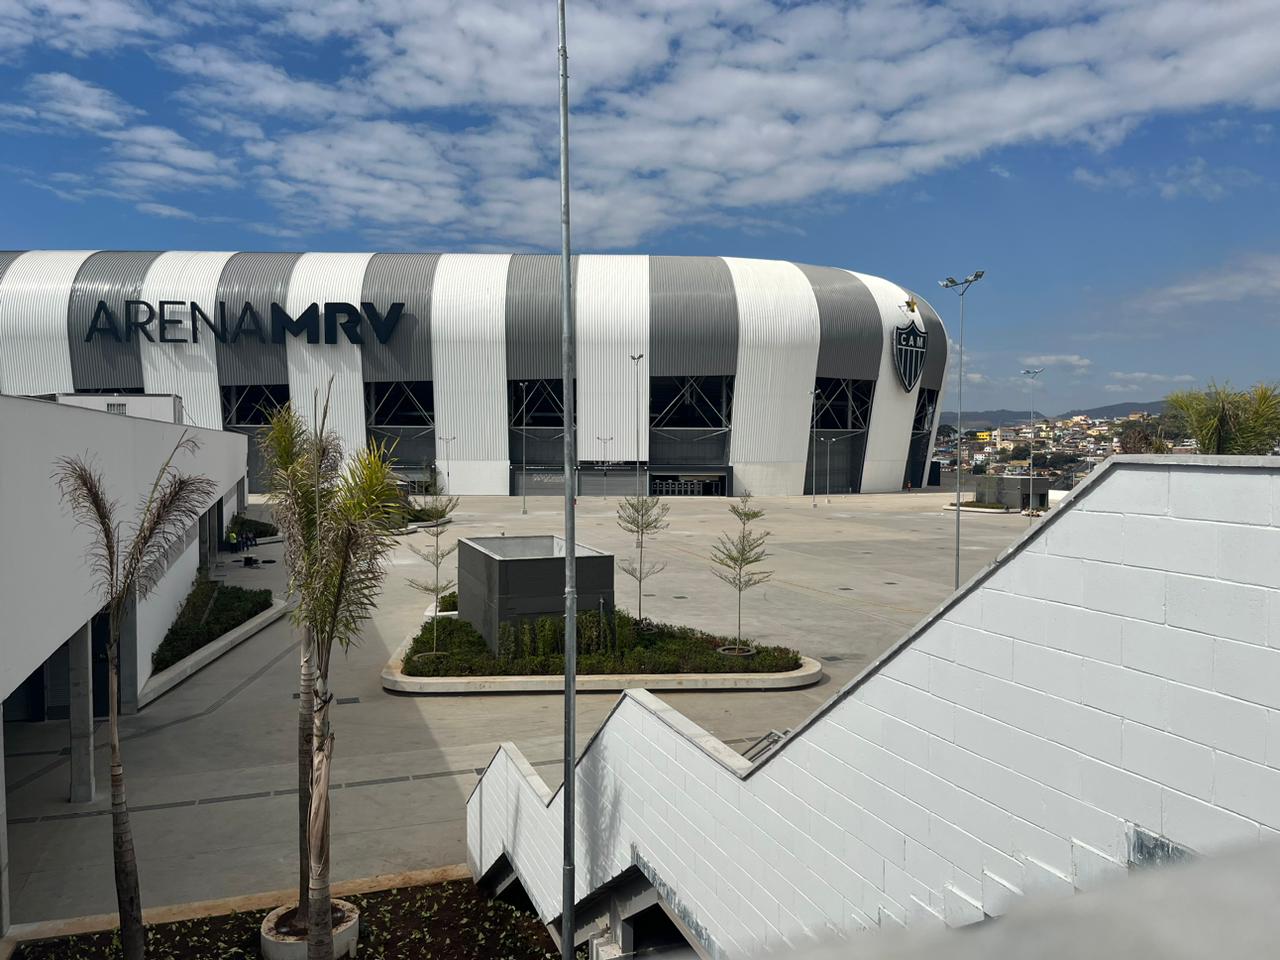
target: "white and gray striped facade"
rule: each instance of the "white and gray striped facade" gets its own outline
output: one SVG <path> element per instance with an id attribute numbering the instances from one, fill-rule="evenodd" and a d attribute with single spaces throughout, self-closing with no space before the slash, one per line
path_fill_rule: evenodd
<path id="1" fill-rule="evenodd" d="M 559 493 L 562 429 L 559 258 L 547 255 L 77 251 L 0 252 L 0 394 L 37 395 L 78 392 L 172 393 L 181 396 L 188 423 L 255 434 L 273 405 L 292 399 L 305 417 L 332 377 L 330 423 L 351 449 L 372 438 L 391 440 L 407 474 L 434 466 L 456 494 Z M 821 492 L 885 491 L 920 485 L 927 474 L 947 360 L 947 338 L 936 311 L 904 288 L 880 278 L 829 267 L 737 258 L 581 255 L 574 258 L 573 286 L 577 337 L 576 427 L 582 492 L 611 481 L 623 492 L 638 462 L 655 492 L 781 495 Z M 895 370 L 894 331 L 908 322 L 924 334 L 928 346 L 910 390 Z M 273 332 L 273 313 L 296 326 Z M 373 320 L 394 320 L 394 327 L 373 332 Z M 312 319 L 311 343 L 300 322 Z"/>

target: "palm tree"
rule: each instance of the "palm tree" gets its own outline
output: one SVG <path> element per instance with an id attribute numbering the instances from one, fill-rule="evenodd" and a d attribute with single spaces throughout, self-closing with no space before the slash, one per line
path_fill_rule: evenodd
<path id="1" fill-rule="evenodd" d="M 113 859 L 122 949 L 125 960 L 144 960 L 147 934 L 143 925 L 138 870 L 125 791 L 119 729 L 120 635 L 130 599 L 143 600 L 150 592 L 165 569 L 164 556 L 201 517 L 217 491 L 211 479 L 182 472 L 173 464 L 178 454 L 193 454 L 199 442 L 185 431 L 159 470 L 133 521 L 126 523 L 119 521 L 120 502 L 111 498 L 105 476 L 94 464 L 79 456 L 58 458 L 52 477 L 75 522 L 89 531 L 91 544 L 86 554 L 91 576 L 108 612 L 110 787 L 112 807 Z"/>
<path id="2" fill-rule="evenodd" d="M 1273 386 L 1260 383 L 1250 390 L 1234 391 L 1227 385 L 1220 387 L 1212 381 L 1206 391 L 1185 391 L 1172 394 L 1167 398 L 1167 403 L 1174 413 L 1184 421 L 1187 432 L 1195 438 L 1201 454 L 1234 455 L 1269 455 L 1280 440 L 1280 390 Z"/>
<path id="3" fill-rule="evenodd" d="M 290 569 L 290 587 L 300 600 L 293 616 L 303 630 L 300 694 L 311 698 L 306 822 L 307 891 L 299 898 L 299 919 L 305 903 L 308 929 L 308 957 L 312 960 L 333 960 L 329 866 L 330 816 L 328 789 L 334 741 L 330 719 L 329 669 L 334 644 L 346 649 L 357 640 L 362 624 L 371 615 L 385 576 L 384 560 L 393 543 L 392 532 L 401 522 L 401 505 L 387 448 L 375 444 L 343 461 L 341 443 L 326 428 L 328 399 L 309 430 L 289 405 L 275 413 L 263 442 L 271 472 L 271 497 L 277 523 L 284 537 Z"/>

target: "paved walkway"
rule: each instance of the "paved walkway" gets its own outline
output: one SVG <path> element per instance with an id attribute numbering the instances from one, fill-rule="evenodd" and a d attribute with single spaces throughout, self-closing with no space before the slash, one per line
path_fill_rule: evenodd
<path id="1" fill-rule="evenodd" d="M 297 650 L 288 619 L 274 624 L 122 724 L 126 771 L 144 899 L 148 907 L 288 887 L 296 875 L 296 721 Z M 332 680 L 336 695 L 332 865 L 335 880 L 432 867 L 464 860 L 464 799 L 499 741 L 514 740 L 552 783 L 558 782 L 562 701 L 556 695 L 406 697 L 383 692 L 378 677 L 392 651 L 421 621 L 425 598 L 405 583 L 429 570 L 407 547 L 428 540 L 419 532 L 396 548 L 383 600 L 359 647 L 335 657 Z M 952 584 L 954 514 L 942 512 L 945 494 L 919 493 L 838 498 L 813 510 L 808 499 L 762 499 L 775 579 L 745 596 L 744 623 L 754 640 L 786 643 L 823 660 L 830 677 L 803 691 L 670 693 L 663 697 L 729 743 L 744 747 L 769 729 L 795 725 L 946 596 Z M 17 922 L 111 911 L 114 907 L 105 749 L 98 749 L 98 801 L 81 807 L 67 804 L 66 724 L 53 722 L 6 726 L 13 912 Z M 726 633 L 734 627 L 735 594 L 711 574 L 710 544 L 731 522 L 724 500 L 671 500 L 671 526 L 645 551 L 669 567 L 646 586 L 645 613 Z M 530 498 L 528 517 L 514 498 L 465 498 L 446 537 L 556 532 L 561 522 L 558 500 Z M 1025 517 L 964 515 L 963 576 L 974 573 L 1027 527 Z M 613 522 L 614 501 L 585 497 L 579 504 L 579 542 L 626 555 L 632 542 Z M 284 571 L 280 562 L 254 571 L 225 564 L 216 572 L 230 581 L 283 588 Z M 579 696 L 579 739 L 591 734 L 617 697 L 612 693 Z M 635 584 L 618 574 L 618 603 L 632 608 Z M 279 546 L 258 549 L 263 558 L 279 559 Z"/>

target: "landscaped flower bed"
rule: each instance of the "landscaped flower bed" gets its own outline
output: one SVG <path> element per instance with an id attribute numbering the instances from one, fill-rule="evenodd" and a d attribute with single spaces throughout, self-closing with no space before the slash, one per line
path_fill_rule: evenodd
<path id="1" fill-rule="evenodd" d="M 734 644 L 733 639 L 681 626 L 634 618 L 622 611 L 616 613 L 616 638 L 607 617 L 603 626 L 599 614 L 593 611 L 579 614 L 577 671 L 580 675 L 708 673 L 773 673 L 796 670 L 802 665 L 797 651 L 777 646 L 755 647 L 751 656 L 727 656 L 717 650 Z M 402 670 L 405 675 L 422 677 L 507 676 L 562 675 L 564 617 L 543 617 L 514 626 L 504 624 L 500 631 L 497 656 L 491 653 L 483 638 L 470 623 L 460 619 L 440 617 L 438 623 L 437 652 L 433 652 L 432 620 L 427 621 L 405 655 Z"/>
<path id="2" fill-rule="evenodd" d="M 560 956 L 544 927 L 534 915 L 483 897 L 470 881 L 460 880 L 427 886 L 409 887 L 342 898 L 359 907 L 361 929 L 359 953 L 361 960 L 493 960 L 553 960 Z M 264 910 L 149 926 L 148 955 L 177 960 L 217 960 L 258 957 L 259 927 L 268 911 Z M 112 931 L 53 940 L 21 943 L 15 954 L 16 960 L 114 960 L 121 956 L 117 932 Z"/>
<path id="3" fill-rule="evenodd" d="M 201 578 L 197 580 L 165 637 L 153 655 L 153 671 L 158 672 L 169 667 L 270 607 L 273 600 L 270 589 L 249 589 L 221 584 Z"/>

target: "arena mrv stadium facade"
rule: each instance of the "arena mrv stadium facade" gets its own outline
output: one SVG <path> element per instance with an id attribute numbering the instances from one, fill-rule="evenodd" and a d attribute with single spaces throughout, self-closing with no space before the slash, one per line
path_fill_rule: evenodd
<path id="1" fill-rule="evenodd" d="M 180 395 L 187 423 L 255 435 L 275 406 L 292 398 L 309 418 L 315 393 L 333 379 L 330 423 L 350 449 L 374 439 L 393 441 L 401 472 L 416 480 L 434 468 L 455 494 L 560 493 L 563 431 L 559 259 L 548 255 L 33 251 L 0 253 L 0 394 L 37 396 L 66 393 L 156 393 Z M 926 481 L 947 359 L 947 337 L 938 315 L 926 302 L 887 280 L 836 268 L 737 258 L 606 255 L 575 256 L 573 289 L 577 337 L 576 422 L 581 493 L 630 490 L 638 461 L 653 493 L 790 495 L 832 493 L 891 491 Z M 250 490 L 263 482 L 251 442 Z"/>

